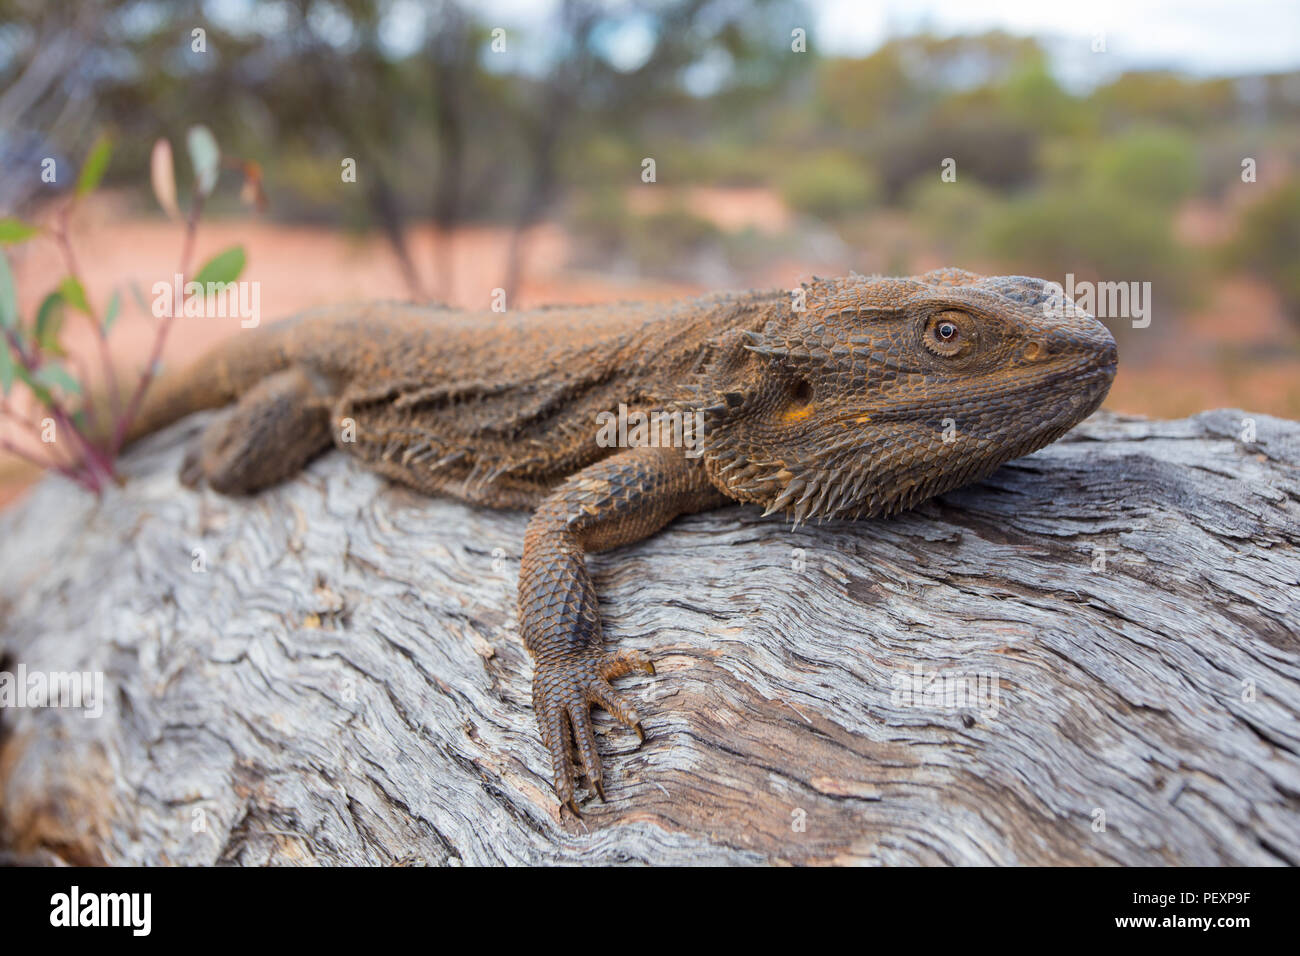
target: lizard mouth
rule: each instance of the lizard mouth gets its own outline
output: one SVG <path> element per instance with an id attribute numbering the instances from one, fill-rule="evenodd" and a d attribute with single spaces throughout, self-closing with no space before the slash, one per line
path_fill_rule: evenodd
<path id="1" fill-rule="evenodd" d="M 1116 372 L 1116 364 L 1112 361 L 1086 370 L 1070 369 L 1050 373 L 1034 381 L 991 395 L 972 388 L 969 398 L 962 392 L 948 394 L 942 402 L 917 402 L 886 409 L 872 409 L 869 420 L 876 425 L 888 423 L 929 422 L 953 416 L 953 409 L 966 405 L 978 411 L 1013 397 L 1015 401 L 1024 410 L 1016 413 L 1008 412 L 1004 417 L 1008 426 L 1024 431 L 1028 418 L 1039 418 L 1045 427 L 1054 427 L 1062 418 L 1073 416 L 1072 424 L 1076 424 L 1099 407 L 1108 393 Z M 839 420 L 844 424 L 861 420 L 856 412 Z M 976 419 L 984 418 L 977 413 Z"/>

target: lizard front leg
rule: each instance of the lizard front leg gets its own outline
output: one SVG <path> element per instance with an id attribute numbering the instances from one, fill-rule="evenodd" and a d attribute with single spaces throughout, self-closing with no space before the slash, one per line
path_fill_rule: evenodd
<path id="1" fill-rule="evenodd" d="M 520 626 L 524 642 L 534 660 L 533 705 L 545 744 L 551 755 L 557 796 L 577 814 L 570 740 L 574 742 L 589 786 L 604 799 L 602 773 L 588 708 L 597 703 L 644 738 L 638 714 L 608 682 L 635 669 L 655 673 L 651 661 L 636 653 L 613 654 L 604 649 L 596 594 L 583 556 L 647 537 L 679 515 L 715 506 L 727 500 L 709 484 L 701 461 L 686 458 L 681 449 L 640 447 L 620 452 L 577 473 L 544 500 L 528 524 L 521 567 L 518 601 Z"/>

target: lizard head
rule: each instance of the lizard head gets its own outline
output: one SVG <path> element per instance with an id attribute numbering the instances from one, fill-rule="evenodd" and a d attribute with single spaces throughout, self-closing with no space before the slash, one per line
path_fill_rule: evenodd
<path id="1" fill-rule="evenodd" d="M 1116 342 L 1101 323 L 1060 297 L 1059 290 L 1042 280 L 1019 276 L 986 278 L 949 268 L 913 278 L 878 279 L 856 276 L 807 284 L 802 311 L 789 295 L 760 326 L 734 332 L 730 345 L 721 347 L 708 373 L 707 392 L 716 397 L 706 411 L 704 455 L 711 482 L 731 497 L 792 514 L 797 523 L 813 517 L 864 517 L 891 513 L 990 473 L 1001 464 L 1054 441 L 1100 406 L 1116 374 Z"/>

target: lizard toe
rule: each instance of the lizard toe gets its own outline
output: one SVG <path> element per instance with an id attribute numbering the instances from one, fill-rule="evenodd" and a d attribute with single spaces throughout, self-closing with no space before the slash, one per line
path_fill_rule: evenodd
<path id="1" fill-rule="evenodd" d="M 534 709 L 538 716 L 544 744 L 551 757 L 554 789 L 562 807 L 567 806 L 579 817 L 575 796 L 570 741 L 569 718 L 565 707 L 554 704 L 534 680 Z"/>
<path id="2" fill-rule="evenodd" d="M 568 712 L 579 756 L 588 785 L 599 798 L 604 802 L 603 775 L 594 730 L 591 724 L 589 706 L 586 701 L 570 703 Z"/>
<path id="3" fill-rule="evenodd" d="M 603 678 L 588 685 L 587 694 L 590 701 L 601 706 L 621 723 L 628 727 L 637 731 L 643 741 L 644 735 L 637 711 L 626 701 L 625 696 L 617 691 Z"/>
<path id="4" fill-rule="evenodd" d="M 599 675 L 607 681 L 637 671 L 652 675 L 656 673 L 653 662 L 645 655 L 637 651 L 624 651 L 619 653 L 607 655 L 602 659 L 599 669 Z"/>
<path id="5" fill-rule="evenodd" d="M 551 757 L 556 791 L 561 804 L 577 812 L 575 796 L 576 774 L 581 772 L 594 796 L 605 799 L 603 772 L 590 710 L 592 704 L 602 707 L 621 723 L 636 731 L 641 742 L 646 739 L 638 712 L 625 696 L 610 685 L 606 675 L 618 676 L 636 669 L 653 673 L 653 665 L 642 655 L 630 652 L 615 655 L 590 652 L 550 659 L 539 664 L 534 674 L 533 691 L 534 710 L 538 714 L 543 740 Z"/>

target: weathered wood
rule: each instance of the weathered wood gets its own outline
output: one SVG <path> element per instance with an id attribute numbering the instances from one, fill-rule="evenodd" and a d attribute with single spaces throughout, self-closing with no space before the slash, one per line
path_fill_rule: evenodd
<path id="1" fill-rule="evenodd" d="M 529 705 L 530 664 L 515 635 L 514 590 L 526 516 L 417 497 L 330 454 L 299 480 L 246 501 L 181 490 L 175 479 L 182 441 L 195 433 L 195 421 L 154 438 L 129 459 L 130 484 L 99 503 L 52 479 L 0 520 L 0 649 L 32 671 L 103 671 L 108 694 L 102 718 L 57 708 L 1 710 L 0 835 L 8 849 L 104 863 L 493 862 L 1300 863 L 1300 423 L 1255 415 L 1256 442 L 1241 441 L 1244 413 L 1219 410 L 1176 422 L 1098 415 L 1061 442 L 1004 468 L 990 479 L 892 519 L 799 528 L 736 507 L 679 521 L 651 541 L 592 559 L 610 641 L 654 653 L 660 674 L 620 682 L 642 698 L 646 745 L 598 713 L 610 804 L 587 804 L 584 824 L 560 819 Z M 919 667 L 921 676 L 996 676 L 996 692 L 965 706 L 902 698 L 899 685 Z"/>

